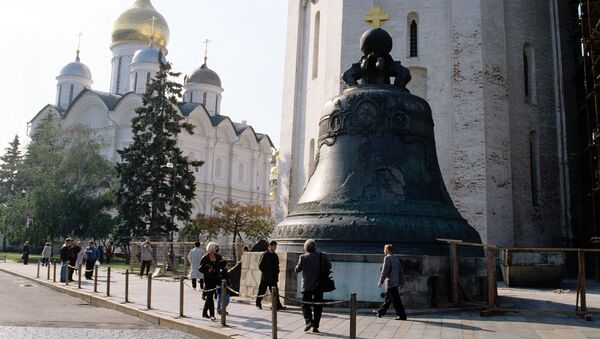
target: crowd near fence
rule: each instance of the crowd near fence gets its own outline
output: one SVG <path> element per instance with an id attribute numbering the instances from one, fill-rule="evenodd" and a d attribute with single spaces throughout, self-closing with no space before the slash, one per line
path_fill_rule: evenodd
<path id="1" fill-rule="evenodd" d="M 450 239 L 437 239 L 448 245 L 450 294 L 448 303 L 436 305 L 440 307 L 481 307 L 481 316 L 491 316 L 501 313 L 513 312 L 522 313 L 528 312 L 548 314 L 568 314 L 588 320 L 600 314 L 600 249 L 590 248 L 528 248 L 500 247 L 490 244 L 469 243 Z M 311 303 L 279 295 L 277 287 L 270 292 L 262 296 L 271 296 L 272 310 L 272 337 L 277 338 L 278 330 L 277 323 L 278 309 L 276 300 L 285 300 L 290 304 L 320 304 L 324 306 L 336 305 L 349 309 L 349 338 L 356 338 L 357 293 L 350 294 L 348 299 Z M 123 298 L 125 303 L 130 303 L 130 276 L 132 269 L 124 270 L 124 296 L 111 294 L 111 277 L 112 271 L 110 266 L 102 267 L 95 265 L 93 269 L 93 293 L 99 293 L 99 287 L 105 287 L 106 295 L 115 298 Z M 194 243 L 172 243 L 178 261 L 171 263 L 175 268 L 178 264 L 185 268 L 175 275 L 179 281 L 178 287 L 179 299 L 179 316 L 184 317 L 186 280 L 185 257 Z M 466 253 L 474 254 L 484 258 L 485 262 L 483 278 L 473 281 L 473 275 L 467 270 L 461 268 L 461 256 Z M 168 252 L 171 243 L 161 242 L 153 246 L 156 264 L 162 264 L 169 259 Z M 245 295 L 223 282 L 220 286 L 202 292 L 211 292 L 220 289 L 224 296 L 228 289 L 233 294 L 245 298 L 255 299 L 257 295 Z M 145 302 L 147 309 L 153 309 L 152 300 L 153 275 L 149 274 L 144 277 L 147 281 Z M 53 261 L 48 267 L 44 278 L 50 282 L 52 269 L 52 281 L 56 282 L 57 261 Z M 226 298 L 222 298 L 220 321 L 223 326 L 227 326 L 227 309 Z M 77 289 L 82 289 L 81 276 L 85 266 L 68 268 L 77 269 Z M 39 262 L 34 275 L 39 279 L 44 279 Z M 67 282 L 63 283 L 69 288 L 74 288 Z"/>

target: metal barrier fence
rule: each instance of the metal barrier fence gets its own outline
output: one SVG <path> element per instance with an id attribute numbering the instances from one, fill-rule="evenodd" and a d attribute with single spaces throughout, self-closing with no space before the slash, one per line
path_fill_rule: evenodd
<path id="1" fill-rule="evenodd" d="M 576 315 L 591 321 L 591 315 L 600 313 L 600 249 L 556 248 L 505 248 L 487 244 L 464 243 L 458 240 L 438 239 L 449 244 L 450 272 L 450 303 L 442 306 L 479 306 L 483 308 L 482 317 L 505 312 L 532 312 L 546 314 L 556 314 L 560 313 Z M 475 283 L 466 284 L 464 280 L 470 275 L 466 272 L 461 272 L 458 253 L 466 247 L 478 247 L 485 250 L 486 262 L 485 289 Z M 473 290 L 479 290 L 479 298 L 472 296 Z"/>
<path id="2" fill-rule="evenodd" d="M 261 295 L 261 297 L 271 296 L 271 308 L 272 338 L 277 338 L 278 334 L 278 329 L 277 320 L 279 311 L 277 301 L 283 299 L 299 304 L 303 304 L 329 306 L 337 304 L 348 304 L 350 312 L 349 338 L 356 339 L 357 298 L 356 293 L 352 293 L 349 299 L 344 300 L 321 302 L 307 302 L 300 300 L 292 299 L 279 295 L 278 289 L 274 287 L 271 292 Z M 107 266 L 101 274 L 97 265 L 93 269 L 85 272 L 93 271 L 93 293 L 99 293 L 99 281 L 106 290 L 106 296 L 119 299 L 120 296 L 111 295 L 111 278 L 111 267 Z M 224 279 L 220 286 L 210 289 L 205 289 L 201 290 L 202 293 L 215 292 L 219 290 L 223 296 L 229 292 L 236 295 L 252 299 L 256 299 L 259 295 L 246 295 L 239 292 L 228 286 Z M 180 275 L 178 287 L 179 293 L 179 317 L 185 317 L 184 313 L 185 301 L 184 295 L 185 277 Z M 148 310 L 153 309 L 152 304 L 152 287 L 153 277 L 149 274 L 143 277 L 147 279 L 146 294 L 146 306 Z M 130 270 L 124 270 L 124 303 L 130 303 Z M 227 306 L 226 298 L 222 297 L 220 306 L 220 322 L 222 326 L 227 326 Z M 78 273 L 77 289 L 81 289 L 81 275 L 85 269 L 83 265 L 78 268 L 66 264 L 66 268 L 76 270 Z M 37 279 L 45 279 L 40 274 L 40 267 L 38 263 L 36 274 Z M 56 282 L 56 269 L 57 263 L 54 261 L 54 276 L 53 281 Z M 67 276 L 66 282 L 59 283 L 69 287 L 69 280 Z M 48 271 L 47 280 L 50 280 L 50 265 L 48 265 Z M 168 292 L 163 289 L 162 293 Z"/>

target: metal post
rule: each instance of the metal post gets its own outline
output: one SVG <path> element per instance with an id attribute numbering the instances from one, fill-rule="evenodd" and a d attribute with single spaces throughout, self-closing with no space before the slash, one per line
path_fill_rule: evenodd
<path id="1" fill-rule="evenodd" d="M 96 293 L 98 292 L 97 288 L 98 280 L 98 267 L 96 264 L 94 267 L 94 292 Z"/>
<path id="2" fill-rule="evenodd" d="M 125 301 L 126 303 L 129 302 L 128 296 L 129 292 L 129 269 L 126 269 L 125 274 Z"/>
<path id="3" fill-rule="evenodd" d="M 148 282 L 147 289 L 147 308 L 150 309 L 151 309 L 151 297 L 152 281 L 152 277 L 148 272 L 147 277 L 147 284 Z"/>
<path id="4" fill-rule="evenodd" d="M 81 265 L 78 271 L 78 288 L 81 289 L 82 272 L 82 267 Z"/>
<path id="5" fill-rule="evenodd" d="M 40 278 L 40 263 L 38 260 L 37 265 L 37 278 Z"/>
<path id="6" fill-rule="evenodd" d="M 56 282 L 56 260 L 53 264 L 53 282 Z"/>
<path id="7" fill-rule="evenodd" d="M 180 288 L 179 293 L 180 291 L 179 297 L 180 295 L 179 304 L 179 315 L 180 317 L 184 317 L 184 276 L 180 276 Z"/>
<path id="8" fill-rule="evenodd" d="M 50 267 L 51 265 L 49 260 L 47 263 L 47 280 L 50 280 Z"/>
<path id="9" fill-rule="evenodd" d="M 109 265 L 107 268 L 107 288 L 106 295 L 109 296 L 110 296 L 110 282 L 111 272 L 111 268 Z"/>
<path id="10" fill-rule="evenodd" d="M 458 302 L 458 277 L 459 273 L 458 269 L 457 248 L 456 243 L 449 243 L 450 255 L 450 267 L 451 289 L 451 299 L 453 304 L 456 305 Z"/>
<path id="11" fill-rule="evenodd" d="M 356 293 L 351 293 L 350 298 L 350 339 L 356 339 L 356 327 L 357 303 Z"/>
<path id="12" fill-rule="evenodd" d="M 581 251 L 578 251 L 578 287 L 580 306 L 580 311 L 584 319 L 586 318 L 587 312 L 586 296 L 585 275 L 585 252 Z"/>
<path id="13" fill-rule="evenodd" d="M 277 304 L 278 298 L 278 290 L 277 286 L 273 286 L 271 291 L 271 295 L 272 301 L 271 299 L 272 317 L 272 338 L 277 338 L 277 313 L 278 309 Z"/>
<path id="14" fill-rule="evenodd" d="M 226 287 L 227 281 L 224 279 L 222 279 L 221 286 L 221 322 L 222 326 L 227 326 L 226 323 L 226 301 L 225 294 L 227 290 L 227 285 Z"/>

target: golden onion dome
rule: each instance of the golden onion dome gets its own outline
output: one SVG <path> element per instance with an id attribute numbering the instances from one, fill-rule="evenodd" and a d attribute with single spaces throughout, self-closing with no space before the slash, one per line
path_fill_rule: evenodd
<path id="1" fill-rule="evenodd" d="M 155 45 L 159 46 L 164 50 L 169 40 L 169 28 L 165 19 L 153 6 L 149 0 L 136 0 L 133 5 L 119 16 L 113 24 L 112 33 L 112 41 L 111 46 L 126 42 L 139 42 L 148 43 L 152 33 L 152 40 Z M 154 28 L 152 27 L 154 20 Z"/>

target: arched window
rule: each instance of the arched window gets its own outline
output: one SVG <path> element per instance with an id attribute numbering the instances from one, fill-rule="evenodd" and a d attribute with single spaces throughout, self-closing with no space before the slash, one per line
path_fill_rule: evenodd
<path id="1" fill-rule="evenodd" d="M 218 95 L 216 95 L 215 102 L 215 114 L 219 113 L 218 112 L 218 103 L 219 99 Z"/>
<path id="2" fill-rule="evenodd" d="M 526 43 L 523 48 L 523 81 L 525 101 L 531 104 L 537 104 L 536 80 L 535 67 L 535 57 L 534 48 L 530 44 Z"/>
<path id="3" fill-rule="evenodd" d="M 148 86 L 150 83 L 151 79 L 150 72 L 148 72 L 146 78 L 146 85 Z"/>
<path id="4" fill-rule="evenodd" d="M 190 92 L 189 95 L 189 101 L 192 102 L 193 102 L 193 92 Z"/>
<path id="5" fill-rule="evenodd" d="M 320 23 L 320 11 L 317 11 L 315 15 L 314 23 L 313 46 L 312 70 L 312 79 L 316 78 L 318 75 L 319 57 Z"/>
<path id="6" fill-rule="evenodd" d="M 121 75 L 122 63 L 122 57 L 119 57 L 118 62 L 117 73 L 116 92 L 118 95 L 120 92 Z"/>
<path id="7" fill-rule="evenodd" d="M 71 103 L 73 99 L 74 89 L 74 85 L 72 84 L 70 85 L 69 100 L 69 104 Z"/>
<path id="8" fill-rule="evenodd" d="M 138 76 L 138 72 L 136 72 L 134 76 L 134 86 L 133 91 L 136 92 L 137 92 Z"/>
<path id="9" fill-rule="evenodd" d="M 59 87 L 58 101 L 58 105 L 59 107 L 61 106 L 62 92 L 62 88 L 63 88 L 61 84 Z"/>
<path id="10" fill-rule="evenodd" d="M 205 91 L 203 94 L 203 105 L 206 106 L 207 97 L 207 93 Z"/>
<path id="11" fill-rule="evenodd" d="M 414 18 L 410 23 L 410 41 L 409 45 L 410 51 L 409 57 L 417 57 L 418 55 L 418 29 L 417 22 Z"/>
<path id="12" fill-rule="evenodd" d="M 310 140 L 309 149 L 309 175 L 312 174 L 313 170 L 314 170 L 315 156 L 315 140 L 313 139 Z"/>

